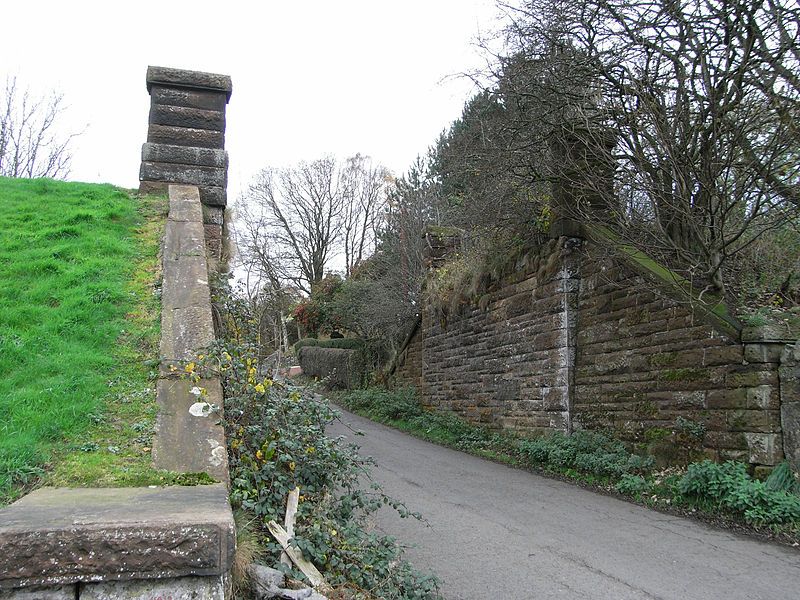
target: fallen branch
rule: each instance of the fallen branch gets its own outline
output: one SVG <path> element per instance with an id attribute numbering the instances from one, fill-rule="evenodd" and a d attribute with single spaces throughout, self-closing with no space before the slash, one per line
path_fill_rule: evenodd
<path id="1" fill-rule="evenodd" d="M 295 489 L 289 492 L 287 499 L 287 506 L 284 524 L 284 526 L 290 540 L 294 535 L 294 525 L 299 502 L 299 494 L 300 490 L 298 486 Z M 285 550 L 281 555 L 281 563 L 287 566 L 291 567 L 291 562 Z"/>
<path id="2" fill-rule="evenodd" d="M 322 575 L 313 564 L 304 558 L 300 550 L 290 545 L 291 536 L 278 524 L 274 521 L 269 521 L 268 526 L 269 531 L 278 542 L 291 560 L 308 579 L 311 583 L 313 587 L 327 589 L 328 585 Z"/>

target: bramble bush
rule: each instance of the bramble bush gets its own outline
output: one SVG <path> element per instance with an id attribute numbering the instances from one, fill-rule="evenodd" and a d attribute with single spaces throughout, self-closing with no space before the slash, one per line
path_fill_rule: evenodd
<path id="1" fill-rule="evenodd" d="M 385 505 L 391 507 L 403 517 L 420 517 L 409 512 L 403 504 L 387 496 L 376 483 L 368 485 L 371 460 L 360 457 L 356 445 L 325 436 L 325 429 L 338 415 L 323 398 L 290 383 L 274 381 L 259 372 L 257 348 L 242 338 L 243 327 L 229 327 L 237 335 L 226 340 L 219 340 L 186 369 L 198 384 L 202 383 L 201 376 L 213 373 L 221 377 L 225 394 L 224 420 L 229 454 L 232 505 L 254 515 L 263 535 L 268 560 L 277 567 L 281 548 L 267 533 L 266 525 L 271 519 L 282 523 L 288 494 L 297 486 L 301 493 L 292 543 L 320 570 L 331 585 L 358 592 L 355 598 L 376 598 L 422 600 L 439 598 L 438 581 L 434 576 L 417 571 L 403 558 L 401 550 L 393 538 L 367 532 L 367 518 Z M 238 315 L 229 313 L 224 316 L 229 323 L 235 322 Z M 294 569 L 290 574 L 300 580 L 304 576 Z M 231 307 L 236 303 L 228 301 L 224 306 Z"/>

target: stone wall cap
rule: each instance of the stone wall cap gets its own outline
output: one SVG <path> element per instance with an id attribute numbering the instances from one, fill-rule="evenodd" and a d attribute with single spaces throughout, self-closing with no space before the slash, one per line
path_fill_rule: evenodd
<path id="1" fill-rule="evenodd" d="M 220 74 L 157 66 L 148 66 L 146 79 L 147 91 L 151 91 L 152 85 L 157 84 L 174 87 L 217 91 L 225 93 L 228 102 L 232 93 L 232 84 L 230 76 Z"/>
<path id="2" fill-rule="evenodd" d="M 72 582 L 141 579 L 191 575 L 220 575 L 229 571 L 235 546 L 235 528 L 225 484 L 142 488 L 40 488 L 0 511 L 0 588 L 63 584 Z"/>
<path id="3" fill-rule="evenodd" d="M 777 325 L 764 325 L 762 326 L 752 326 L 744 327 L 742 331 L 741 338 L 744 343 L 794 343 L 798 340 L 788 331 L 786 327 Z"/>

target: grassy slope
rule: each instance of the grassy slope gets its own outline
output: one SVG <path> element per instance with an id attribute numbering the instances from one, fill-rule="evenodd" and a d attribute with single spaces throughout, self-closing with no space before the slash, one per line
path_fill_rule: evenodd
<path id="1" fill-rule="evenodd" d="M 112 186 L 0 178 L 0 494 L 7 501 L 19 493 L 19 485 L 40 475 L 42 465 L 54 468 L 49 481 L 58 484 L 136 484 L 153 478 L 148 449 L 155 414 L 153 368 L 157 348 L 159 303 L 152 291 L 158 277 L 158 244 L 165 214 L 164 200 L 139 200 Z"/>

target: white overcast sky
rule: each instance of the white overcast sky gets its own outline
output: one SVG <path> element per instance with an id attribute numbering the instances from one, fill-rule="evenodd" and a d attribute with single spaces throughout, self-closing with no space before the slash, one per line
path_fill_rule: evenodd
<path id="1" fill-rule="evenodd" d="M 234 199 L 260 167 L 285 165 L 331 153 L 343 158 L 361 151 L 401 175 L 459 113 L 474 88 L 466 78 L 453 76 L 484 64 L 474 44 L 477 35 L 497 29 L 495 0 L 406 0 L 401 2 L 341 0 L 218 2 L 193 1 L 59 2 L 29 0 L 4 3 L 0 55 L 0 75 L 17 75 L 19 83 L 40 91 L 56 88 L 63 93 L 69 106 L 66 123 L 74 130 L 87 129 L 75 142 L 71 180 L 112 183 L 127 187 L 137 187 L 141 145 L 146 139 L 149 98 L 145 86 L 146 67 L 156 65 L 230 74 L 234 91 L 228 109 L 226 145 L 230 155 L 229 199 Z"/>

